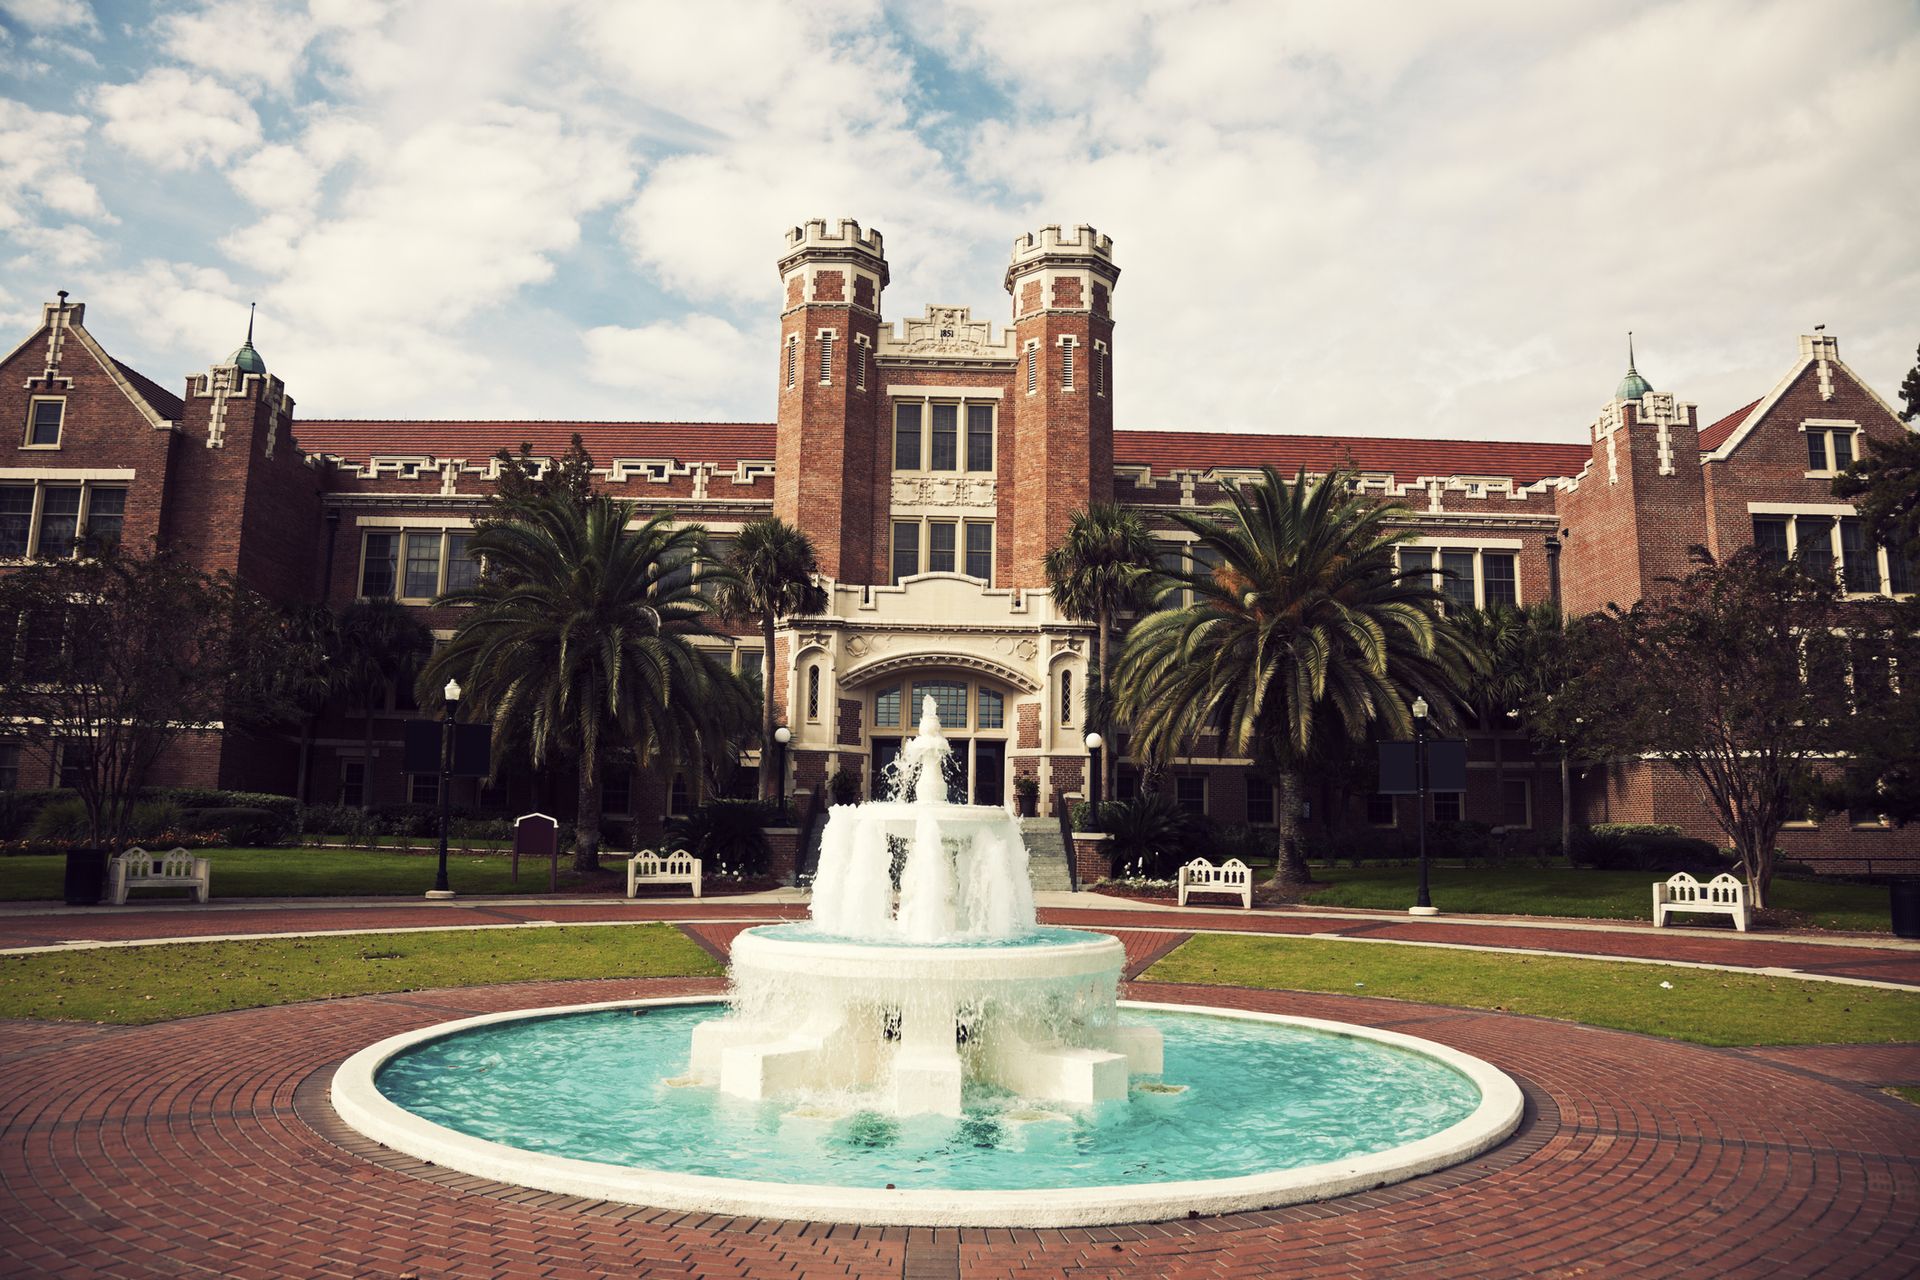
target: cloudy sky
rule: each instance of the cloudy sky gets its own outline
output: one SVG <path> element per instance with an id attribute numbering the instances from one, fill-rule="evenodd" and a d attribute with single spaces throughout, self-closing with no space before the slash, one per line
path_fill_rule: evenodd
<path id="1" fill-rule="evenodd" d="M 89 327 L 119 355 L 170 386 L 235 345 L 257 298 L 259 346 L 308 416 L 772 419 L 781 231 L 811 216 L 852 216 L 886 233 L 895 319 L 938 301 L 1005 318 L 1001 273 L 1014 235 L 1047 223 L 1089 222 L 1113 237 L 1121 266 L 1115 372 L 1119 426 L 1577 440 L 1621 374 L 1628 328 L 1653 385 L 1700 402 L 1703 423 L 1766 391 L 1797 353 L 1795 335 L 1825 322 L 1850 362 L 1891 399 L 1920 342 L 1920 8 L 1911 0 L 1459 0 L 1368 4 L 1266 0 L 316 0 L 0 0 L 0 327 L 23 337 L 59 287 L 89 304 Z"/>

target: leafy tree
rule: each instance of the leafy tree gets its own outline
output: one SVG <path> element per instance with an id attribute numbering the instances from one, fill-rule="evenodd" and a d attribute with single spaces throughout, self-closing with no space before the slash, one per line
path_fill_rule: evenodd
<path id="1" fill-rule="evenodd" d="M 88 844 L 103 849 L 123 842 L 141 788 L 158 758 L 183 735 L 210 726 L 269 722 L 292 714 L 279 673 L 308 659 L 294 650 L 281 610 L 228 575 L 205 575 L 169 552 L 142 557 L 120 551 L 92 559 L 58 560 L 0 576 L 0 720 L 45 724 L 48 732 L 25 739 L 26 748 L 43 756 L 51 772 L 65 772 L 85 810 Z"/>
<path id="2" fill-rule="evenodd" d="M 543 499 L 554 498 L 583 511 L 594 495 L 594 462 L 577 431 L 562 456 L 545 465 L 533 457 L 531 443 L 523 442 L 517 455 L 503 448 L 494 455 L 499 466 L 494 492 L 489 498 L 488 509 L 476 523 L 477 531 L 492 523 L 517 519 L 524 510 Z"/>
<path id="3" fill-rule="evenodd" d="M 336 612 L 326 642 L 329 646 L 329 691 L 362 711 L 364 776 L 362 807 L 369 810 L 373 803 L 373 724 L 376 711 L 383 708 L 389 687 L 406 688 L 432 651 L 432 635 L 411 611 L 392 599 L 374 598 L 352 602 Z"/>
<path id="4" fill-rule="evenodd" d="M 1087 723 L 1111 740 L 1115 737 L 1108 690 L 1110 671 L 1110 640 L 1119 613 L 1146 606 L 1154 575 L 1154 545 L 1142 520 L 1113 503 L 1097 503 L 1071 516 L 1066 537 L 1044 558 L 1044 568 L 1055 605 L 1066 617 L 1094 624 L 1096 635 L 1095 661 L 1086 693 Z M 1112 796 L 1118 743 L 1102 753 L 1102 795 Z"/>
<path id="5" fill-rule="evenodd" d="M 1537 698 L 1531 710 L 1542 727 L 1579 739 L 1582 754 L 1604 763 L 1650 755 L 1670 760 L 1714 814 L 1740 862 L 1756 907 L 1767 906 L 1780 828 L 1806 807 L 1806 797 L 1817 784 L 1817 767 L 1838 745 L 1837 726 L 1850 714 L 1845 631 L 1870 616 L 1842 599 L 1834 582 L 1795 565 L 1776 566 L 1748 547 L 1721 564 L 1696 547 L 1697 570 L 1627 610 L 1595 615 L 1571 635 L 1570 669 L 1577 672 L 1552 699 Z"/>
<path id="6" fill-rule="evenodd" d="M 1920 820 L 1920 681 L 1911 674 L 1920 671 L 1920 597 L 1867 609 L 1868 616 L 1855 622 L 1848 636 L 1852 715 L 1836 719 L 1836 749 L 1849 757 L 1845 769 L 1828 779 L 1817 795 L 1824 808 L 1865 811 L 1884 817 L 1897 826 Z"/>
<path id="7" fill-rule="evenodd" d="M 827 596 L 814 580 L 820 571 L 814 548 L 805 534 L 776 516 L 755 520 L 742 527 L 720 568 L 723 575 L 716 598 L 721 611 L 726 617 L 758 621 L 764 646 L 761 709 L 759 793 L 762 802 L 776 800 L 780 786 L 773 746 L 777 712 L 774 693 L 774 635 L 779 618 L 818 613 L 826 608 Z"/>
<path id="8" fill-rule="evenodd" d="M 462 707 L 493 720 L 496 767 L 510 744 L 523 744 L 536 768 L 562 758 L 578 763 L 575 866 L 581 872 L 597 871 L 605 763 L 616 750 L 627 749 L 642 768 L 677 760 L 701 761 L 712 741 L 719 706 L 737 715 L 747 693 L 719 658 L 693 642 L 711 632 L 707 601 L 696 591 L 688 566 L 705 541 L 700 526 L 672 527 L 670 514 L 656 515 L 633 530 L 634 505 L 597 495 L 581 507 L 559 496 L 540 496 L 476 533 L 473 546 L 488 568 L 474 586 L 439 597 L 437 604 L 466 608 L 456 635 L 430 661 L 417 684 L 429 704 L 449 676 L 463 683 Z"/>
<path id="9" fill-rule="evenodd" d="M 1411 701 L 1426 696 L 1438 724 L 1449 725 L 1468 654 L 1439 615 L 1440 598 L 1423 575 L 1401 573 L 1394 549 L 1413 534 L 1387 525 L 1403 508 L 1359 495 L 1344 471 L 1310 484 L 1303 472 L 1290 482 L 1269 467 L 1213 512 L 1171 512 L 1171 516 L 1217 558 L 1216 566 L 1176 577 L 1194 592 L 1192 605 L 1153 613 L 1130 632 L 1114 673 L 1118 709 L 1132 721 L 1135 753 L 1165 761 L 1208 730 L 1220 732 L 1222 753 L 1252 756 L 1278 779 L 1276 883 L 1309 880 L 1300 831 L 1304 773 L 1313 758 L 1316 733 L 1336 732 L 1358 740 L 1376 723 L 1388 734 L 1412 733 Z"/>
<path id="10" fill-rule="evenodd" d="M 1894 442 L 1871 441 L 1860 458 L 1833 478 L 1831 488 L 1835 496 L 1855 503 L 1870 538 L 1888 547 L 1893 555 L 1905 554 L 1907 564 L 1920 567 L 1920 433 L 1906 431 Z"/>
<path id="11" fill-rule="evenodd" d="M 1916 347 L 1916 365 L 1908 371 L 1903 381 L 1900 392 L 1904 405 L 1899 415 L 1901 421 L 1910 423 L 1920 416 L 1920 347 Z"/>
<path id="12" fill-rule="evenodd" d="M 1562 625 L 1556 607 L 1543 602 L 1524 610 L 1503 606 L 1465 612 L 1452 620 L 1463 641 L 1475 654 L 1463 691 L 1464 700 L 1492 742 L 1497 789 L 1504 791 L 1506 737 L 1516 729 L 1532 729 L 1526 709 L 1538 698 L 1553 692 L 1560 680 Z M 1532 737 L 1552 742 L 1551 736 L 1532 731 Z M 1563 811 L 1563 839 L 1568 825 Z"/>

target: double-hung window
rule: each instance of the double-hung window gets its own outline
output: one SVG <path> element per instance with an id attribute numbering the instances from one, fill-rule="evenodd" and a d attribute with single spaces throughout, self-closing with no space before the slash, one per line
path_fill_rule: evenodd
<path id="1" fill-rule="evenodd" d="M 921 466 L 922 405 L 918 403 L 896 403 L 895 408 L 895 430 L 894 471 L 919 471 Z"/>
<path id="2" fill-rule="evenodd" d="M 30 403 L 28 419 L 23 447 L 32 448 L 59 448 L 64 420 L 65 401 L 61 398 L 33 398 Z"/>
<path id="3" fill-rule="evenodd" d="M 1852 465 L 1855 455 L 1855 427 L 1822 427 L 1810 426 L 1805 429 L 1807 441 L 1808 471 L 1823 474 L 1833 474 Z"/>
<path id="4" fill-rule="evenodd" d="M 956 567 L 956 524 L 951 521 L 929 521 L 928 526 L 928 572 L 954 572 Z"/>
<path id="5" fill-rule="evenodd" d="M 994 468 L 994 411 L 992 405 L 970 404 L 966 407 L 967 417 L 966 470 L 973 472 L 992 472 Z"/>
<path id="6" fill-rule="evenodd" d="M 101 552 L 120 542 L 123 533 L 126 489 L 115 484 L 43 482 L 0 485 L 0 560 L 32 558 L 57 559 Z"/>
<path id="7" fill-rule="evenodd" d="M 897 582 L 920 571 L 920 524 L 916 521 L 900 521 L 893 524 L 892 567 L 892 579 Z"/>
<path id="8" fill-rule="evenodd" d="M 936 403 L 931 406 L 931 426 L 928 468 L 935 471 L 953 471 L 958 469 L 958 405 Z"/>
<path id="9" fill-rule="evenodd" d="M 965 525 L 965 572 L 968 576 L 991 582 L 993 558 L 993 524 L 984 522 L 970 522 Z"/>
<path id="10" fill-rule="evenodd" d="M 365 598 L 393 598 L 423 603 L 451 591 L 470 589 L 479 579 L 480 567 L 470 550 L 472 530 L 463 529 L 369 530 L 364 535 L 359 595 Z"/>
<path id="11" fill-rule="evenodd" d="M 893 471 L 898 472 L 951 472 L 993 473 L 995 454 L 995 405 L 984 402 L 970 402 L 957 393 L 956 400 L 895 400 L 893 412 Z"/>

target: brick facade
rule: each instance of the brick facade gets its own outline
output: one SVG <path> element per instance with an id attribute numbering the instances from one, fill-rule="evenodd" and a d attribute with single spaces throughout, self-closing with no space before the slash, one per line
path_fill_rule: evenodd
<path id="1" fill-rule="evenodd" d="M 578 429 L 611 493 L 725 535 L 745 521 L 775 512 L 806 530 L 821 557 L 827 612 L 782 626 L 764 669 L 795 738 L 787 754 L 789 792 L 817 790 L 834 767 L 868 779 L 919 718 L 918 697 L 945 698 L 976 800 L 1008 803 L 1015 776 L 1038 780 L 1046 813 L 1055 790 L 1080 794 L 1087 774 L 1078 699 L 1086 687 L 1090 630 L 1052 609 L 1041 563 L 1075 510 L 1108 498 L 1135 510 L 1179 552 L 1169 511 L 1207 507 L 1261 464 L 1313 474 L 1352 465 L 1365 491 L 1402 502 L 1418 546 L 1475 566 L 1477 599 L 1548 600 L 1557 543 L 1562 604 L 1574 613 L 1634 601 L 1685 569 L 1694 544 L 1723 554 L 1752 540 L 1756 515 L 1840 513 L 1825 474 L 1809 465 L 1807 431 L 1845 432 L 1855 453 L 1905 429 L 1843 362 L 1832 337 L 1811 335 L 1772 391 L 1704 428 L 1695 406 L 1631 378 L 1572 444 L 1115 430 L 1117 265 L 1111 241 L 1089 227 L 1048 227 L 1015 239 L 1004 278 L 1007 324 L 974 319 L 968 307 L 928 306 L 923 317 L 885 318 L 888 267 L 882 235 L 847 219 L 792 228 L 776 261 L 781 322 L 773 423 L 296 421 L 289 387 L 233 357 L 183 381 L 179 396 L 114 360 L 82 323 L 86 309 L 63 298 L 0 364 L 0 415 L 17 433 L 0 439 L 0 483 L 15 492 L 81 484 L 125 489 L 123 539 L 169 544 L 280 599 L 346 603 L 363 591 L 368 535 L 467 528 L 491 491 L 499 448 L 557 457 Z M 295 738 L 192 738 L 160 766 L 163 780 L 339 796 L 343 763 L 362 759 L 367 728 L 361 708 L 329 708 L 317 721 L 306 780 L 297 779 Z M 1717 841 L 1710 819 L 1672 769 L 1638 762 L 1574 777 L 1574 820 L 1670 822 Z M 1548 839 L 1559 825 L 1559 764 L 1509 739 L 1501 770 L 1478 737 L 1464 815 L 1497 825 L 1514 814 L 1497 780 L 1524 777 L 1531 832 Z M 1913 837 L 1840 819 L 1782 836 L 1789 855 L 1840 870 L 1915 858 Z M 373 710 L 369 798 L 384 804 L 407 798 L 398 745 L 411 702 L 400 696 Z M 1252 821 L 1245 762 L 1208 757 L 1204 746 L 1173 772 L 1203 779 L 1206 812 L 1220 822 Z M 459 802 L 570 813 L 571 780 L 514 775 L 486 792 L 463 782 Z M 634 839 L 655 837 L 674 790 L 667 775 L 633 777 L 629 819 Z M 62 400 L 65 420 L 57 447 L 27 447 L 34 400 Z M 896 410 L 918 404 L 921 436 L 896 470 Z M 762 647 L 754 628 L 738 626 L 716 642 L 746 665 Z M 1365 796 L 1325 796 L 1313 803 L 1365 828 Z M 408 597 L 429 627 L 448 633 L 459 616 Z M 795 706 L 819 666 L 819 716 Z M 698 799 L 707 783 L 685 778 L 677 793 Z M 1398 803 L 1395 824 L 1411 826 L 1410 804 Z"/>

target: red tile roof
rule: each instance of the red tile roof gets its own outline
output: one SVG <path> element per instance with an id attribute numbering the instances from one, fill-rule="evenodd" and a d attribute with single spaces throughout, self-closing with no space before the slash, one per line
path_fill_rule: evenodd
<path id="1" fill-rule="evenodd" d="M 1699 434 L 1699 445 L 1703 452 L 1718 449 L 1761 401 L 1762 397 L 1753 401 L 1701 430 Z"/>
<path id="2" fill-rule="evenodd" d="M 1340 437 L 1165 431 L 1116 431 L 1114 449 L 1116 465 L 1150 465 L 1157 475 L 1175 468 L 1245 468 L 1270 465 L 1289 475 L 1303 468 L 1318 473 L 1343 464 L 1373 473 L 1391 473 L 1397 482 L 1407 483 L 1421 476 L 1461 475 L 1507 477 L 1523 485 L 1548 477 L 1576 475 L 1592 455 L 1586 444 L 1571 444 L 1366 437 Z"/>
<path id="3" fill-rule="evenodd" d="M 1586 444 L 1569 444 L 1124 430 L 1115 432 L 1115 461 L 1122 465 L 1145 465 L 1162 475 L 1175 468 L 1252 467 L 1270 464 L 1289 474 L 1302 467 L 1319 473 L 1345 463 L 1407 483 L 1422 475 L 1466 475 L 1508 477 L 1521 484 L 1578 473 L 1591 455 Z M 398 420 L 307 420 L 296 425 L 300 444 L 308 453 L 336 455 L 358 463 L 373 454 L 460 457 L 477 462 L 503 447 L 515 452 L 525 440 L 538 456 L 558 456 L 578 431 L 588 451 L 601 463 L 617 458 L 665 458 L 726 463 L 773 458 L 775 426 L 767 423 L 714 423 Z"/>
<path id="4" fill-rule="evenodd" d="M 307 454 L 333 454 L 360 463 L 372 455 L 424 455 L 459 458 L 478 463 L 504 448 L 516 454 L 524 441 L 536 456 L 554 457 L 564 453 L 576 431 L 595 461 L 603 464 L 615 458 L 669 458 L 682 461 L 733 463 L 743 460 L 770 460 L 774 457 L 775 427 L 767 423 L 685 423 L 588 421 L 308 420 L 296 422 L 296 436 Z"/>
<path id="5" fill-rule="evenodd" d="M 113 363 L 134 389 L 160 417 L 176 423 L 182 418 L 183 406 L 181 398 L 115 357 Z"/>

